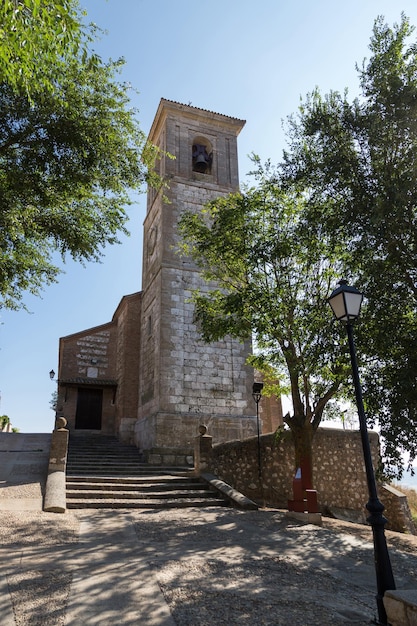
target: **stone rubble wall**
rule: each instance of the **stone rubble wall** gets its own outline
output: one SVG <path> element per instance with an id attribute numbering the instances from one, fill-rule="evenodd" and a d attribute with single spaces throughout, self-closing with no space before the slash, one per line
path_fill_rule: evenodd
<path id="1" fill-rule="evenodd" d="M 262 481 L 259 479 L 258 456 L 258 437 L 252 437 L 244 441 L 235 441 L 213 445 L 211 452 L 207 457 L 207 464 L 204 471 L 212 473 L 251 499 L 269 506 L 280 508 L 287 508 L 287 502 L 292 496 L 292 481 L 295 473 L 293 444 L 290 431 L 280 431 L 266 435 L 261 435 L 260 440 Z M 320 428 L 315 435 L 313 443 L 313 481 L 318 493 L 319 506 L 322 513 L 355 522 L 365 522 L 367 515 L 365 505 L 369 499 L 360 432 Z M 411 532 L 410 522 L 411 518 L 408 507 L 404 502 L 403 494 L 395 495 L 394 490 L 388 490 L 380 486 L 378 495 L 386 508 L 384 514 L 389 520 L 388 528 L 402 532 L 406 529 Z M 379 463 L 379 438 L 377 433 L 369 432 L 371 451 L 375 470 Z"/>
<path id="2" fill-rule="evenodd" d="M 405 533 L 416 534 L 416 528 L 413 522 L 411 513 L 406 495 L 391 485 L 384 485 L 381 491 L 380 497 L 386 508 L 384 515 L 388 518 L 387 529 Z"/>

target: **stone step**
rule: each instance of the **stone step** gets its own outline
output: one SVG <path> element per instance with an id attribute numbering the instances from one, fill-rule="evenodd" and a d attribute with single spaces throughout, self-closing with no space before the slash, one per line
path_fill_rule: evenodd
<path id="1" fill-rule="evenodd" d="M 207 484 L 203 483 L 194 483 L 174 482 L 176 483 L 160 482 L 138 483 L 112 482 L 104 483 L 100 481 L 90 481 L 86 482 L 74 481 L 66 481 L 67 493 L 71 491 L 90 491 L 94 490 L 109 491 L 114 492 L 119 491 L 138 493 L 150 493 L 163 491 L 169 493 L 188 490 L 197 491 L 207 491 Z"/>
<path id="2" fill-rule="evenodd" d="M 67 475 L 66 479 L 68 483 L 82 483 L 84 484 L 90 482 L 93 484 L 118 484 L 133 485 L 155 483 L 172 484 L 183 483 L 185 478 L 187 483 L 198 484 L 207 484 L 194 477 L 185 477 L 181 475 L 151 474 L 138 477 L 134 476 L 105 476 Z"/>
<path id="3" fill-rule="evenodd" d="M 193 469 L 193 468 L 188 465 L 181 465 L 177 464 L 173 465 L 163 464 L 154 464 L 144 463 L 139 457 L 133 458 L 120 455 L 118 456 L 102 455 L 95 457 L 85 454 L 75 458 L 69 455 L 67 461 L 67 468 L 72 468 L 80 466 L 91 468 L 100 467 L 106 468 L 110 466 L 113 467 L 136 467 L 144 470 L 148 472 L 152 471 L 162 473 L 180 469 L 188 472 Z"/>
<path id="4" fill-rule="evenodd" d="M 73 469 L 80 468 L 91 470 L 98 470 L 104 469 L 107 471 L 110 469 L 119 469 L 125 471 L 129 469 L 141 470 L 143 472 L 149 472 L 149 468 L 138 463 L 118 461 L 110 462 L 90 462 L 86 460 L 78 463 L 71 462 L 67 463 L 67 467 L 68 471 Z M 159 467 L 159 473 L 161 470 Z"/>
<path id="5" fill-rule="evenodd" d="M 146 470 L 138 468 L 129 468 L 125 470 L 122 468 L 96 468 L 94 469 L 77 466 L 68 468 L 66 474 L 72 477 L 80 476 L 89 477 L 105 477 L 109 478 L 116 477 L 127 478 L 129 477 L 139 479 L 149 476 L 157 476 L 161 474 L 158 471 Z M 176 476 L 187 476 L 187 470 L 183 470 L 180 468 L 173 468 L 170 472 L 171 475 Z"/>
<path id="6" fill-rule="evenodd" d="M 75 499 L 68 499 L 67 504 L 67 509 L 84 509 L 88 508 L 97 509 L 105 508 L 110 509 L 121 509 L 125 508 L 146 509 L 172 508 L 203 507 L 224 507 L 229 505 L 225 500 L 217 498 L 205 498 L 161 499 L 157 498 L 137 499 L 114 499 L 110 500 L 104 499 L 90 499 L 86 500 L 73 498 Z"/>
<path id="7" fill-rule="evenodd" d="M 120 483 L 134 485 L 140 484 L 144 485 L 148 483 L 171 483 L 173 484 L 186 481 L 187 483 L 191 482 L 201 484 L 205 484 L 205 482 L 193 476 L 184 476 L 180 474 L 175 476 L 172 474 L 145 474 L 142 476 L 90 476 L 71 474 L 72 475 L 67 474 L 67 481 L 81 483 L 85 483 L 90 481 L 93 483 L 101 483 L 105 484 L 110 483 Z"/>
<path id="8" fill-rule="evenodd" d="M 94 450 L 87 449 L 83 450 L 69 450 L 68 457 L 72 459 L 75 458 L 82 458 L 86 457 L 101 458 L 105 455 L 105 457 L 112 457 L 116 458 L 122 456 L 125 458 L 131 458 L 140 461 L 142 456 L 137 450 L 129 451 L 131 450 L 126 451 L 122 449 L 118 450 L 112 449 Z"/>
<path id="9" fill-rule="evenodd" d="M 160 466 L 171 464 L 182 467 L 189 468 L 193 463 L 193 458 L 188 449 L 162 449 L 158 448 L 148 451 L 146 457 L 133 445 L 124 444 L 119 441 L 113 436 L 94 434 L 71 433 L 69 443 L 68 457 L 67 461 L 69 466 L 86 461 L 90 463 L 103 463 L 103 459 L 109 462 L 116 462 L 119 458 L 124 462 L 145 462 L 151 465 Z"/>
<path id="10" fill-rule="evenodd" d="M 141 463 L 141 457 L 137 454 L 118 454 L 114 452 L 107 452 L 104 454 L 99 454 L 83 453 L 77 452 L 77 454 L 69 454 L 67 460 L 68 462 L 73 463 L 77 463 L 86 459 L 93 461 L 102 461 L 105 459 L 110 461 L 114 461 L 118 460 L 122 456 L 125 461 L 129 461 L 132 463 Z"/>
<path id="11" fill-rule="evenodd" d="M 91 455 L 87 453 L 75 457 L 68 454 L 67 460 L 68 465 L 69 464 L 88 463 L 92 464 L 93 463 L 103 464 L 108 462 L 113 463 L 124 463 L 145 464 L 140 457 L 132 457 L 121 453 L 118 455 L 103 454 L 101 455 Z"/>
<path id="12" fill-rule="evenodd" d="M 133 445 L 124 444 L 120 442 L 115 438 L 106 438 L 103 436 L 93 437 L 93 438 L 77 436 L 70 435 L 69 444 L 69 453 L 90 452 L 99 453 L 103 451 L 112 451 L 117 452 L 121 451 L 125 454 L 135 454 L 139 456 L 139 450 Z"/>
<path id="13" fill-rule="evenodd" d="M 217 494 L 209 490 L 202 491 L 189 489 L 165 492 L 164 490 L 153 490 L 152 492 L 130 491 L 110 491 L 97 489 L 85 490 L 79 490 L 67 489 L 67 498 L 72 499 L 86 499 L 90 500 L 105 499 L 121 499 L 128 500 L 132 499 L 141 500 L 150 500 L 157 499 L 168 500 L 204 498 L 211 499 L 217 498 Z"/>
<path id="14" fill-rule="evenodd" d="M 69 445 L 69 452 L 75 454 L 86 451 L 97 454 L 104 450 L 116 452 L 121 451 L 128 454 L 134 454 L 140 456 L 139 450 L 134 446 L 127 446 L 119 444 L 119 445 L 114 444 L 108 445 L 75 445 L 70 442 Z"/>
<path id="15" fill-rule="evenodd" d="M 70 440 L 66 472 L 66 481 L 67 508 L 174 508 L 212 506 L 228 506 L 227 501 L 219 496 L 215 490 L 210 490 L 206 482 L 190 475 L 193 469 L 186 465 L 169 465 L 181 459 L 185 462 L 185 455 L 169 454 L 166 458 L 166 463 L 162 463 L 164 456 L 159 454 L 151 458 L 158 460 L 158 464 L 145 464 L 136 447 L 122 444 L 112 437 L 85 437 L 78 435 Z"/>

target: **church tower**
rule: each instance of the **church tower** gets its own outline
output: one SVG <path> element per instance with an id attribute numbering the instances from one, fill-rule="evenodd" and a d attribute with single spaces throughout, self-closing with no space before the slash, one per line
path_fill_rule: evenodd
<path id="1" fill-rule="evenodd" d="M 160 173 L 168 182 L 167 203 L 160 192 L 148 190 L 147 211 L 144 226 L 141 332 L 138 414 L 135 430 L 135 443 L 142 450 L 179 448 L 191 450 L 201 424 L 207 425 L 216 442 L 245 438 L 256 433 L 254 404 L 252 397 L 253 370 L 244 363 L 251 349 L 250 342 L 243 344 L 229 338 L 210 344 L 203 343 L 194 321 L 193 306 L 188 300 L 193 289 L 203 285 L 196 266 L 176 253 L 178 219 L 183 211 L 199 211 L 208 200 L 238 190 L 237 136 L 246 122 L 231 117 L 162 99 L 159 105 L 149 136 L 151 142 L 176 158 L 163 157 L 160 163 Z"/>

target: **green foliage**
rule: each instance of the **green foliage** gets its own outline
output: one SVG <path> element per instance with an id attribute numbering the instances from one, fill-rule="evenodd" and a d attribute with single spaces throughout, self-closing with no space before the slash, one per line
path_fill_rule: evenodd
<path id="1" fill-rule="evenodd" d="M 52 409 L 55 413 L 57 409 L 58 397 L 58 393 L 56 389 L 52 394 L 51 397 L 49 404 L 51 411 Z"/>
<path id="2" fill-rule="evenodd" d="M 388 468 L 401 468 L 403 451 L 409 451 L 411 461 L 417 453 L 417 316 L 417 45 L 407 43 L 414 31 L 404 14 L 400 23 L 390 28 L 381 17 L 376 20 L 370 44 L 371 58 L 358 70 L 362 95 L 349 103 L 347 92 L 342 95 L 334 91 L 323 97 L 317 90 L 308 96 L 301 106 L 298 115 L 289 120 L 289 148 L 285 154 L 281 172 L 285 184 L 309 190 L 306 199 L 306 224 L 320 222 L 323 235 L 330 243 L 345 251 L 340 259 L 345 275 L 349 275 L 364 292 L 367 299 L 367 306 L 358 329 L 358 352 L 362 358 L 364 390 L 367 413 L 370 423 L 378 423 L 384 442 Z"/>
<path id="3" fill-rule="evenodd" d="M 291 430 L 316 430 L 327 402 L 339 392 L 346 377 L 347 360 L 340 348 L 339 334 L 341 330 L 333 321 L 326 299 L 336 281 L 337 250 L 331 251 L 321 235 L 319 222 L 307 229 L 304 222 L 305 204 L 303 195 L 289 190 L 285 192 L 275 181 L 275 173 L 268 164 L 264 168 L 254 156 L 256 186 L 239 193 L 214 200 L 200 213 L 185 212 L 180 221 L 180 230 L 183 239 L 182 253 L 192 257 L 211 289 L 203 288 L 193 293 L 192 298 L 203 338 L 208 342 L 230 335 L 241 340 L 254 337 L 256 344 L 256 353 L 251 362 L 256 368 L 270 373 L 271 366 L 276 370 L 280 386 L 287 386 L 292 396 L 294 415 L 284 417 Z"/>
<path id="4" fill-rule="evenodd" d="M 326 406 L 324 413 L 324 420 L 333 421 L 341 423 L 344 429 L 352 430 L 353 429 L 359 429 L 358 420 L 357 409 L 354 404 L 345 402 L 342 403 L 336 400 L 331 400 Z"/>
<path id="5" fill-rule="evenodd" d="M 160 182 L 153 167 L 158 150 L 147 143 L 136 117 L 136 112 L 130 108 L 129 87 L 118 79 L 123 61 L 105 63 L 76 45 L 66 47 L 67 38 L 80 31 L 80 22 L 75 23 L 75 2 L 41 4 L 35 2 L 6 2 L 6 8 L 17 3 L 18 13 L 14 18 L 7 14 L 17 29 L 22 20 L 36 20 L 36 28 L 26 54 L 34 53 L 38 40 L 43 42 L 47 57 L 43 57 L 43 47 L 35 58 L 45 76 L 53 77 L 53 88 L 40 91 L 33 88 L 29 97 L 25 86 L 9 78 L 7 71 L 3 71 L 3 80 L 0 84 L 0 307 L 20 308 L 26 291 L 37 295 L 44 285 L 56 281 L 60 270 L 56 263 L 56 254 L 82 262 L 100 259 L 104 245 L 118 242 L 118 233 L 126 231 L 126 206 L 130 204 L 130 192 L 141 188 L 144 182 L 157 186 Z M 58 29 L 57 47 L 49 48 L 49 38 L 54 39 L 56 32 L 52 29 L 47 38 L 44 31 L 53 25 Z M 13 56 L 15 65 L 21 67 L 24 80 L 26 57 Z M 60 31 L 66 54 L 59 56 Z M 48 18 L 44 12 L 52 6 L 51 14 Z M 63 24 L 55 12 L 60 10 Z M 0 46 L 4 50 L 6 38 Z"/>
<path id="6" fill-rule="evenodd" d="M 8 85 L 15 93 L 23 93 L 30 97 L 43 91 L 54 91 L 55 80 L 64 70 L 66 60 L 81 52 L 85 53 L 85 33 L 82 28 L 78 0 L 2 0 L 0 11 L 0 82 Z"/>
<path id="7" fill-rule="evenodd" d="M 334 288 L 337 278 L 347 278 L 365 292 L 366 302 L 356 334 L 369 425 L 377 424 L 383 438 L 386 475 L 401 474 L 404 452 L 408 452 L 411 464 L 417 453 L 417 44 L 408 42 L 414 31 L 405 15 L 391 29 L 381 17 L 376 19 L 370 44 L 371 57 L 358 68 L 361 96 L 350 102 L 347 92 L 321 95 L 318 89 L 308 95 L 288 124 L 288 146 L 283 161 L 274 173 L 268 164 L 263 170 L 257 162 L 258 187 L 211 204 L 203 218 L 189 215 L 183 218 L 184 250 L 192 256 L 207 280 L 215 281 L 218 289 L 208 294 L 201 291 L 193 296 L 203 335 L 207 341 L 227 333 L 241 338 L 254 333 L 260 352 L 252 362 L 260 368 L 265 361 L 276 366 L 281 378 L 287 373 L 295 410 L 294 419 L 288 421 L 293 431 L 297 421 L 316 426 L 327 400 L 340 392 L 342 380 L 347 378 L 346 360 L 333 344 L 346 345 L 344 333 L 337 339 L 325 316 L 325 298 L 330 284 Z"/>
<path id="8" fill-rule="evenodd" d="M 6 415 L 1 415 L 0 418 L 0 430 L 3 430 L 9 423 L 10 425 L 10 418 Z"/>
<path id="9" fill-rule="evenodd" d="M 279 426 L 276 430 L 274 434 L 274 438 L 273 440 L 275 445 L 279 445 L 282 442 L 288 439 L 289 432 L 287 429 L 286 431 L 284 426 Z"/>

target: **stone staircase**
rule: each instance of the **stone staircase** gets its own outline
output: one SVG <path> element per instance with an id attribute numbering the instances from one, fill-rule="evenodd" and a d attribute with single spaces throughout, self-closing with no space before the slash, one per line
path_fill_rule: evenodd
<path id="1" fill-rule="evenodd" d="M 66 474 L 66 496 L 68 509 L 103 508 L 109 509 L 124 508 L 134 509 L 150 508 L 227 506 L 228 502 L 215 491 L 211 490 L 206 482 L 192 476 L 189 467 L 159 466 L 143 463 L 136 447 L 120 443 L 115 437 L 98 434 L 79 434 L 70 436 Z"/>

